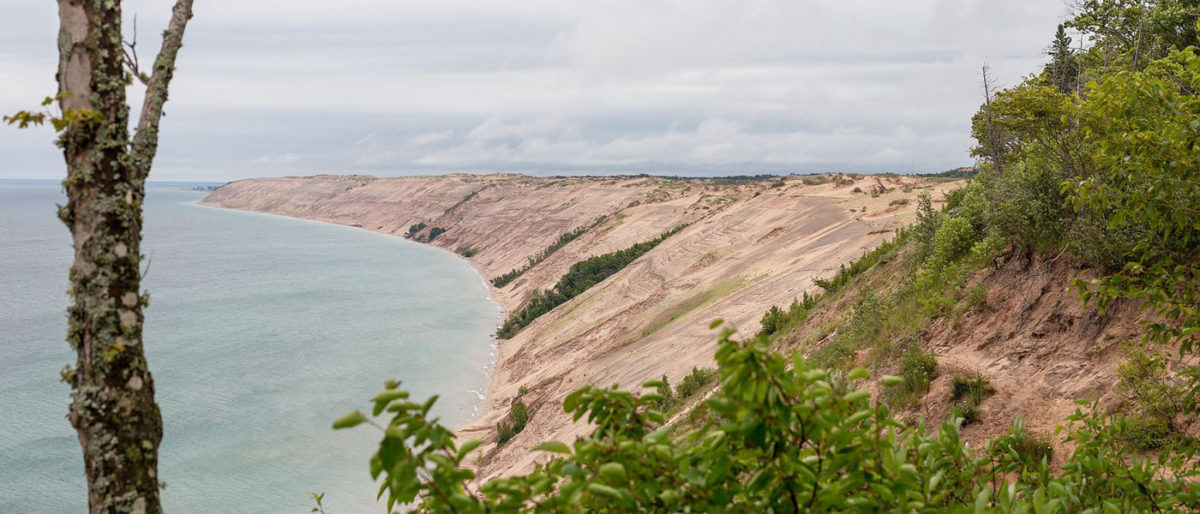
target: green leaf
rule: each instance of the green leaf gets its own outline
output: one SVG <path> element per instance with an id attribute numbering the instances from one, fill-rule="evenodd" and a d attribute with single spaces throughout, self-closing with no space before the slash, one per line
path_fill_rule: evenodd
<path id="1" fill-rule="evenodd" d="M 974 504 L 974 511 L 976 514 L 980 514 L 986 511 L 990 498 L 990 490 L 985 487 L 980 489 L 976 496 Z"/>
<path id="2" fill-rule="evenodd" d="M 565 397 L 563 401 L 563 406 L 564 412 L 571 412 L 575 411 L 579 398 L 582 394 L 582 388 L 578 389 Z"/>
<path id="3" fill-rule="evenodd" d="M 480 439 L 473 439 L 463 444 L 459 449 L 457 453 L 457 457 L 459 461 L 460 461 L 468 454 L 483 444 L 484 441 Z"/>
<path id="4" fill-rule="evenodd" d="M 864 389 L 859 389 L 861 390 L 856 390 L 849 393 L 844 396 L 843 399 L 848 402 L 853 403 L 861 401 L 870 398 L 870 392 Z"/>
<path id="5" fill-rule="evenodd" d="M 625 467 L 621 464 L 616 462 L 610 462 L 600 466 L 599 473 L 606 481 L 616 484 L 625 481 L 626 475 Z"/>
<path id="6" fill-rule="evenodd" d="M 598 483 L 589 483 L 586 488 L 589 491 L 596 495 L 612 499 L 616 499 L 620 498 L 620 494 L 617 489 Z"/>
<path id="7" fill-rule="evenodd" d="M 852 370 L 846 376 L 847 380 L 853 381 L 865 379 L 869 377 L 870 373 L 865 369 L 861 367 L 857 367 Z"/>
<path id="8" fill-rule="evenodd" d="M 354 427 L 366 421 L 366 417 L 361 412 L 356 410 L 341 417 L 334 421 L 332 427 L 334 430 Z"/>
<path id="9" fill-rule="evenodd" d="M 532 451 L 542 451 L 569 455 L 571 452 L 570 448 L 564 443 L 557 441 L 547 441 L 532 448 Z"/>
<path id="10" fill-rule="evenodd" d="M 395 399 L 407 399 L 409 395 L 408 391 L 394 389 L 390 389 L 380 392 L 370 400 L 374 402 L 389 402 Z"/>
<path id="11" fill-rule="evenodd" d="M 881 383 L 886 387 L 891 387 L 899 385 L 903 383 L 903 378 L 893 375 L 884 375 L 881 379 Z"/>

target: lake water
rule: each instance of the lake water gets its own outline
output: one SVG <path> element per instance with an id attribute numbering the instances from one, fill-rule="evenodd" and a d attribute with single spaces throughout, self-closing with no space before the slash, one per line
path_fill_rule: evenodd
<path id="1" fill-rule="evenodd" d="M 307 492 L 326 492 L 326 508 L 337 514 L 379 511 L 367 464 L 379 434 L 365 425 L 349 431 L 331 431 L 332 420 L 353 409 L 364 408 L 388 377 L 400 378 L 417 399 L 440 393 L 435 411 L 451 427 L 469 420 L 482 397 L 494 352 L 491 336 L 500 314 L 480 276 L 464 261 L 442 250 L 353 228 L 195 205 L 204 193 L 152 184 L 145 205 L 144 264 L 151 301 L 146 313 L 145 346 L 165 424 L 160 461 L 164 507 L 171 513 L 244 512 L 308 512 L 313 505 Z M 66 418 L 70 388 L 59 380 L 59 371 L 75 357 L 64 339 L 67 273 L 72 254 L 68 230 L 55 218 L 55 203 L 64 199 L 56 182 L 0 181 L 0 513 L 86 513 L 86 493 L 80 446 Z"/>

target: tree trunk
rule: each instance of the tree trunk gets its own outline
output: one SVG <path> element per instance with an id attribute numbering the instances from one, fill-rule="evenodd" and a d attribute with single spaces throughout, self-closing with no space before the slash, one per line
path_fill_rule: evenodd
<path id="1" fill-rule="evenodd" d="M 59 104 L 65 126 L 58 140 L 67 164 L 67 179 L 63 182 L 68 201 L 58 213 L 73 235 L 74 259 L 70 274 L 68 341 L 77 352 L 76 365 L 63 371 L 63 379 L 73 387 L 69 418 L 76 430 L 83 451 L 91 512 L 159 513 L 158 449 L 162 434 L 161 416 L 154 398 L 154 388 L 142 345 L 143 310 L 149 298 L 140 291 L 140 247 L 145 180 L 153 157 L 158 122 L 182 33 L 191 14 L 191 0 L 178 1 L 148 84 L 147 99 L 160 98 L 149 111 L 144 106 L 136 138 L 130 140 L 125 90 L 129 78 L 123 58 L 120 2 L 116 0 L 59 0 Z"/>

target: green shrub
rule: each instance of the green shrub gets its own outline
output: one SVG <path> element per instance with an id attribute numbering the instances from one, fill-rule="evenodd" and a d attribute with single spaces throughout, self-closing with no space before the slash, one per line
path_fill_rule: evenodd
<path id="1" fill-rule="evenodd" d="M 760 321 L 761 329 L 759 333 L 765 335 L 770 335 L 778 331 L 782 328 L 786 314 L 783 310 L 778 307 L 773 305 L 763 316 Z"/>
<path id="2" fill-rule="evenodd" d="M 665 373 L 659 381 L 648 382 L 647 385 L 655 387 L 655 393 L 660 397 L 651 401 L 650 405 L 657 410 L 664 413 L 669 411 L 674 408 L 677 403 L 678 399 L 669 382 L 669 379 Z"/>
<path id="3" fill-rule="evenodd" d="M 939 269 L 953 262 L 970 250 L 977 240 L 977 234 L 975 228 L 968 219 L 960 217 L 948 217 L 941 225 L 935 233 L 931 255 L 926 265 L 932 269 Z"/>
<path id="4" fill-rule="evenodd" d="M 910 391 L 923 393 L 927 391 L 931 380 L 937 376 L 937 360 L 935 355 L 931 352 L 921 350 L 917 345 L 911 345 L 901 356 L 899 367 L 899 374 L 904 380 L 904 387 Z"/>
<path id="5" fill-rule="evenodd" d="M 929 389 L 930 383 L 937 375 L 937 358 L 932 352 L 923 351 L 917 343 L 909 343 L 901 354 L 898 371 L 899 377 L 903 379 L 901 383 L 885 388 L 885 400 L 896 407 L 910 407 L 915 406 Z"/>
<path id="6" fill-rule="evenodd" d="M 1126 262 L 1126 257 L 1135 250 L 1137 242 L 1145 237 L 1145 228 L 1129 222 L 1116 222 L 1111 224 L 1090 212 L 1085 212 L 1076 217 L 1071 223 L 1067 240 L 1067 248 L 1084 263 L 1103 273 L 1119 272 Z"/>
<path id="7" fill-rule="evenodd" d="M 1124 436 L 1132 447 L 1143 450 L 1160 448 L 1175 437 L 1182 434 L 1176 423 L 1176 419 L 1182 415 L 1191 412 L 1195 394 L 1189 392 L 1185 380 L 1172 374 L 1168 367 L 1168 357 L 1164 351 L 1150 344 L 1125 343 L 1122 348 L 1126 359 L 1117 366 L 1117 390 L 1132 402 L 1132 411 L 1126 418 Z"/>
<path id="8" fill-rule="evenodd" d="M 772 306 L 764 315 L 760 322 L 761 329 L 759 334 L 768 336 L 785 330 L 790 327 L 802 322 L 816 305 L 817 301 L 816 297 L 804 292 L 801 299 L 795 299 L 786 311 L 776 306 Z"/>
<path id="9" fill-rule="evenodd" d="M 977 404 L 981 402 L 984 397 L 991 394 L 994 390 L 988 381 L 977 375 L 973 376 L 957 375 L 952 378 L 951 387 L 951 399 L 956 402 L 965 400 Z"/>
<path id="10" fill-rule="evenodd" d="M 988 381 L 977 375 L 971 376 L 957 375 L 952 378 L 951 387 L 951 398 L 954 403 L 951 412 L 951 418 L 962 418 L 964 426 L 979 421 L 979 405 L 986 397 L 991 395 L 994 391 L 993 387 Z"/>
<path id="11" fill-rule="evenodd" d="M 822 174 L 820 175 L 805 176 L 801 179 L 803 184 L 807 186 L 814 186 L 823 184 L 827 183 L 831 181 L 830 176 Z"/>
<path id="12" fill-rule="evenodd" d="M 1016 461 L 1023 469 L 1037 469 L 1042 463 L 1049 464 L 1053 457 L 1054 449 L 1051 438 L 1043 434 L 1032 433 L 1025 429 L 1023 417 L 1018 416 L 1010 430 L 1009 435 L 996 441 L 997 449 L 1007 449 L 1016 457 Z"/>
<path id="13" fill-rule="evenodd" d="M 1009 244 L 1008 238 L 1002 236 L 998 233 L 994 231 L 989 231 L 986 235 L 972 246 L 970 253 L 970 260 L 973 265 L 980 267 L 985 266 L 990 264 L 996 266 L 996 259 L 1001 256 L 1004 250 Z"/>
<path id="14" fill-rule="evenodd" d="M 431 242 L 435 240 L 439 236 L 447 231 L 448 229 L 440 227 L 432 227 L 429 232 L 426 241 Z"/>
<path id="15" fill-rule="evenodd" d="M 406 235 L 411 238 L 428 226 L 423 222 L 421 222 L 410 226 Z"/>
<path id="16" fill-rule="evenodd" d="M 934 319 L 950 314 L 957 303 L 956 291 L 961 288 L 969 271 L 957 263 L 931 268 L 922 268 L 918 270 L 912 284 L 914 299 L 921 315 L 927 318 Z"/>
<path id="17" fill-rule="evenodd" d="M 510 408 L 510 411 L 506 419 L 498 423 L 496 427 L 497 433 L 497 445 L 503 445 L 524 429 L 529 419 L 528 405 L 521 401 L 515 401 Z"/>
<path id="18" fill-rule="evenodd" d="M 1178 434 L 1171 428 L 1165 420 L 1154 416 L 1129 415 L 1123 417 L 1120 432 L 1125 443 L 1134 449 L 1144 451 L 1162 449 L 1178 438 Z"/>
<path id="19" fill-rule="evenodd" d="M 964 310 L 968 311 L 976 307 L 985 303 L 987 299 L 987 289 L 981 282 L 970 289 L 965 299 Z"/>
<path id="20" fill-rule="evenodd" d="M 700 369 L 694 366 L 692 371 L 682 379 L 678 387 L 673 389 L 669 382 L 669 378 L 664 374 L 660 380 L 648 382 L 646 386 L 654 388 L 657 396 L 649 401 L 652 407 L 662 413 L 670 412 L 691 398 L 705 386 L 717 379 L 717 371 L 710 369 Z"/>
<path id="21" fill-rule="evenodd" d="M 715 381 L 718 377 L 718 372 L 714 369 L 693 367 L 692 371 L 682 379 L 679 385 L 676 389 L 676 394 L 680 401 L 685 401 L 693 396 L 706 386 Z"/>
<path id="22" fill-rule="evenodd" d="M 942 221 L 941 214 L 934 210 L 932 206 L 932 196 L 927 192 L 920 192 L 917 197 L 916 217 L 911 229 L 913 239 L 917 245 L 912 255 L 913 262 L 920 266 L 932 252 L 935 236 Z"/>
<path id="23" fill-rule="evenodd" d="M 809 358 L 816 366 L 833 369 L 846 369 L 854 364 L 854 353 L 858 350 L 878 342 L 882 329 L 881 321 L 886 315 L 888 304 L 877 296 L 873 289 L 865 286 L 860 292 L 849 319 L 832 339 L 810 354 Z"/>
<path id="24" fill-rule="evenodd" d="M 472 245 L 465 245 L 458 248 L 458 253 L 465 257 L 470 258 L 477 254 L 480 250 L 476 247 Z"/>
<path id="25" fill-rule="evenodd" d="M 510 283 L 526 271 L 532 267 L 532 265 L 527 265 L 521 268 L 512 270 L 492 279 L 492 285 L 500 289 Z"/>
<path id="26" fill-rule="evenodd" d="M 1008 167 L 1001 176 L 987 171 L 980 178 L 979 188 L 984 191 L 988 202 L 988 208 L 984 215 L 984 220 L 989 228 L 1016 241 L 1020 246 L 1032 250 L 1046 250 L 1062 247 L 1072 213 L 1061 191 L 1063 177 L 1062 172 L 1042 159 L 1028 158 L 1014 166 Z"/>
<path id="27" fill-rule="evenodd" d="M 964 426 L 978 422 L 980 420 L 978 408 L 978 404 L 967 402 L 959 402 L 952 406 L 950 415 L 951 419 L 961 419 L 961 424 Z"/>

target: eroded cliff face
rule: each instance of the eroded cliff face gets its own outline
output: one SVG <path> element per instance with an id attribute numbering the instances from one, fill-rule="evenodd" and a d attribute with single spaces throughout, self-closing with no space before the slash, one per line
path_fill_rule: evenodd
<path id="1" fill-rule="evenodd" d="M 487 439 L 479 466 L 481 479 L 529 470 L 537 457 L 528 450 L 546 440 L 570 441 L 590 429 L 562 412 L 561 400 L 582 384 L 636 388 L 645 381 L 666 375 L 675 383 L 696 366 L 712 366 L 715 339 L 708 327 L 711 320 L 721 317 L 748 334 L 756 333 L 760 316 L 772 305 L 785 305 L 813 286 L 813 277 L 825 277 L 891 235 L 894 228 L 911 218 L 919 191 L 931 191 L 935 199 L 958 184 L 927 182 L 909 177 L 827 177 L 819 180 L 794 177 L 779 181 L 735 181 L 592 177 L 538 178 L 510 175 L 385 178 L 328 176 L 242 180 L 220 188 L 201 202 L 207 205 L 258 211 L 351 225 L 403 237 L 413 224 L 426 223 L 418 238 L 435 226 L 446 230 L 429 244 L 454 251 L 475 250 L 469 260 L 488 280 L 523 265 L 565 233 L 583 226 L 587 231 L 492 295 L 508 311 L 518 310 L 537 289 L 550 288 L 574 262 L 643 242 L 684 223 L 689 225 L 615 275 L 532 322 L 512 339 L 499 341 L 499 355 L 482 415 L 458 430 L 463 437 Z M 532 414 L 526 429 L 502 447 L 494 447 L 495 428 L 522 386 Z"/>

